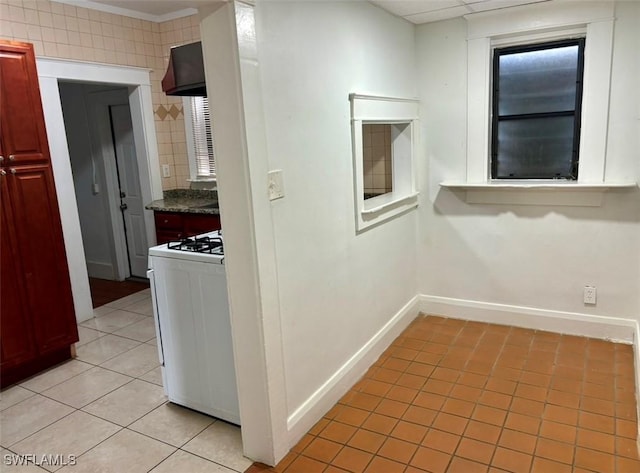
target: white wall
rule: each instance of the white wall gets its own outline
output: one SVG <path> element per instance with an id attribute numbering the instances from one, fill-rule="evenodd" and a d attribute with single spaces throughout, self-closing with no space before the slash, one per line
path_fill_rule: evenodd
<path id="1" fill-rule="evenodd" d="M 108 197 L 102 153 L 93 153 L 89 120 L 90 114 L 85 98 L 89 90 L 103 90 L 104 86 L 96 86 L 73 83 L 60 83 L 60 92 L 72 171 L 86 261 L 89 276 L 116 280 L 116 268 L 114 267 L 112 230 L 109 217 Z M 93 187 L 94 178 L 99 186 L 99 192 L 95 195 Z"/>
<path id="2" fill-rule="evenodd" d="M 451 298 L 457 303 L 468 301 L 543 309 L 550 315 L 562 313 L 640 320 L 640 194 L 639 190 L 608 192 L 601 207 L 497 205 L 470 205 L 454 193 L 439 188 L 438 183 L 445 180 L 465 180 L 467 107 L 466 22 L 463 18 L 418 26 L 417 30 L 418 72 L 426 156 L 420 174 L 421 188 L 425 191 L 420 209 L 419 240 L 419 290 L 421 294 Z M 638 123 L 640 94 L 637 84 L 640 5 L 634 2 L 620 2 L 616 8 L 610 115 L 607 148 L 606 178 L 613 181 L 637 180 L 640 176 L 639 165 L 640 136 Z M 583 305 L 584 285 L 595 285 L 598 291 L 597 306 Z"/>
<path id="3" fill-rule="evenodd" d="M 364 2 L 317 3 L 311 2 L 264 2 L 257 6 L 258 54 L 261 72 L 269 169 L 283 169 L 286 197 L 272 204 L 280 303 L 288 414 L 299 407 L 394 315 L 415 293 L 415 212 L 410 213 L 359 235 L 355 234 L 349 96 L 352 92 L 415 98 L 414 33 L 410 24 Z"/>
<path id="4" fill-rule="evenodd" d="M 403 325 L 414 317 L 412 302 L 416 293 L 416 214 L 414 210 L 356 236 L 349 96 L 352 92 L 415 98 L 415 42 L 413 26 L 366 2 L 259 2 L 255 8 L 242 4 L 214 4 L 200 10 L 202 37 L 210 105 L 224 119 L 216 124 L 216 147 L 222 222 L 228 242 L 225 246 L 233 335 L 245 453 L 255 459 L 274 464 L 358 378 Z M 285 198 L 272 202 L 268 201 L 267 170 L 283 170 Z"/>
<path id="5" fill-rule="evenodd" d="M 222 221 L 228 241 L 225 249 L 245 454 L 273 465 L 322 413 L 321 407 L 332 405 L 341 389 L 347 389 L 366 367 L 355 359 L 367 360 L 363 352 L 374 353 L 389 340 L 379 335 L 397 321 L 396 328 L 415 314 L 415 295 L 421 294 L 536 308 L 634 319 L 639 315 L 640 245 L 638 191 L 609 193 L 600 208 L 468 205 L 454 194 L 440 189 L 437 182 L 466 176 L 466 21 L 462 19 L 415 27 L 365 2 L 268 2 L 254 6 L 216 2 L 200 10 L 203 46 L 210 104 L 224 118 L 215 125 Z M 352 92 L 418 98 L 422 101 L 420 173 L 421 207 L 356 236 L 348 94 Z M 613 82 L 624 89 L 613 93 L 608 167 L 611 177 L 628 178 L 638 174 L 637 92 L 623 67 L 636 61 L 628 34 L 638 17 L 621 20 L 617 30 Z M 285 198 L 269 202 L 266 172 L 275 169 L 283 170 Z M 582 285 L 595 284 L 599 291 L 599 305 L 592 309 L 582 305 Z"/>

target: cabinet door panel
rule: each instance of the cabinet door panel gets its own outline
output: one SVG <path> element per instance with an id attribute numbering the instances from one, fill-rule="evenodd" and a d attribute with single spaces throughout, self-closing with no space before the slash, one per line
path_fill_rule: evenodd
<path id="1" fill-rule="evenodd" d="M 176 243 L 187 236 L 181 231 L 164 231 L 158 230 L 156 233 L 156 240 L 157 245 L 172 242 Z"/>
<path id="2" fill-rule="evenodd" d="M 183 231 L 183 220 L 182 215 L 177 213 L 163 212 L 159 212 L 155 211 L 154 214 L 156 229 L 160 231 Z"/>
<path id="3" fill-rule="evenodd" d="M 185 233 L 188 235 L 194 235 L 220 229 L 220 219 L 218 215 L 202 214 L 186 214 L 185 223 Z"/>
<path id="4" fill-rule="evenodd" d="M 66 256 L 52 173 L 49 165 L 31 165 L 12 168 L 15 172 L 6 175 L 14 217 L 18 251 L 20 255 L 33 328 L 40 354 L 76 342 L 78 338 Z"/>
<path id="5" fill-rule="evenodd" d="M 36 358 L 37 352 L 27 308 L 25 304 L 24 288 L 22 282 L 22 273 L 19 260 L 15 251 L 15 236 L 9 223 L 13 221 L 9 201 L 6 176 L 0 176 L 1 195 L 0 250 L 0 303 L 1 369 L 4 370 L 32 360 Z"/>
<path id="6" fill-rule="evenodd" d="M 49 162 L 49 153 L 39 90 L 35 59 L 32 45 L 24 43 L 1 42 L 0 47 L 0 111 L 2 118 L 0 123 L 5 161 L 4 165 L 12 165 L 26 163 Z"/>

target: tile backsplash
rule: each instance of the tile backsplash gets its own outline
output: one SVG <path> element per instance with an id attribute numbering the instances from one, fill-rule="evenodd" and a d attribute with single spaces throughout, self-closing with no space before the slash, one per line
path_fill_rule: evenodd
<path id="1" fill-rule="evenodd" d="M 387 124 L 363 124 L 362 128 L 363 138 L 363 174 L 364 191 L 365 195 L 374 195 L 387 193 L 392 191 L 392 163 L 391 140 L 391 126 Z"/>
<path id="2" fill-rule="evenodd" d="M 182 99 L 178 97 L 167 97 L 161 90 L 161 80 L 167 68 L 170 47 L 200 40 L 198 15 L 157 23 L 46 0 L 2 0 L 0 7 L 0 38 L 33 43 L 37 56 L 59 58 L 146 68 L 150 69 L 150 76 L 160 165 L 166 164 L 170 166 L 171 177 L 162 179 L 164 189 L 187 188 L 189 175 L 185 136 Z"/>

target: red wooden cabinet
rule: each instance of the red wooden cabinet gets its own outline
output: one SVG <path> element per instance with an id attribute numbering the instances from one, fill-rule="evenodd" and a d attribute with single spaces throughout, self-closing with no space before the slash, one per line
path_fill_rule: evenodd
<path id="1" fill-rule="evenodd" d="M 71 356 L 71 345 L 78 340 L 78 336 L 64 242 L 48 146 L 32 45 L 24 43 L 0 41 L 0 185 L 2 190 L 0 241 L 2 264 L 0 286 L 1 297 L 0 302 L 0 384 L 6 386 Z"/>
<path id="2" fill-rule="evenodd" d="M 156 230 L 157 244 L 161 244 L 173 241 L 179 241 L 180 239 L 219 229 L 221 228 L 220 219 L 218 215 L 212 214 L 200 214 L 176 212 L 167 212 L 155 211 L 154 213 Z"/>
<path id="3" fill-rule="evenodd" d="M 3 175 L 0 179 L 2 210 L 1 214 L 0 253 L 0 327 L 2 366 L 2 370 L 28 362 L 37 358 L 37 353 L 33 329 L 27 308 L 24 303 L 27 299 L 24 287 L 17 275 L 22 274 L 19 256 L 17 250 L 15 233 L 11 224 L 13 217 L 10 206 L 5 205 L 9 200 L 7 180 Z"/>

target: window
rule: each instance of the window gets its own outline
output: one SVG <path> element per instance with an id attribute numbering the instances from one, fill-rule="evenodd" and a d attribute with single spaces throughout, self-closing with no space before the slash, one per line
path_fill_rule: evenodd
<path id="1" fill-rule="evenodd" d="M 214 180 L 216 176 L 216 171 L 214 149 L 214 142 L 211 121 L 211 116 L 208 105 L 208 101 L 206 97 L 184 97 L 184 109 L 186 137 L 191 180 L 200 181 Z"/>
<path id="2" fill-rule="evenodd" d="M 609 110 L 614 25 L 615 19 L 613 2 L 583 2 L 578 6 L 564 2 L 544 2 L 487 12 L 475 13 L 465 16 L 467 23 L 467 130 L 466 176 L 462 176 L 461 184 L 486 185 L 485 197 L 500 203 L 507 203 L 512 197 L 518 198 L 537 185 L 530 180 L 524 181 L 516 179 L 492 179 L 492 81 L 493 51 L 497 48 L 505 48 L 517 45 L 542 44 L 574 38 L 584 38 L 584 78 L 580 111 L 579 164 L 577 180 L 551 179 L 539 184 L 565 190 L 593 183 L 605 183 Z M 522 192 L 510 191 L 497 194 L 492 190 L 499 186 L 508 186 L 512 189 L 519 188 Z M 526 197 L 530 203 L 535 203 L 538 193 L 531 192 L 532 198 Z M 570 195 L 563 191 L 554 193 L 554 200 L 559 194 Z"/>
<path id="3" fill-rule="evenodd" d="M 576 180 L 578 176 L 578 160 L 584 55 L 584 38 L 494 49 L 493 70 L 493 98 L 491 160 L 491 178 L 496 179 L 559 179 Z"/>
<path id="4" fill-rule="evenodd" d="M 417 194 L 415 182 L 415 140 L 417 127 L 418 105 L 417 100 L 351 94 L 352 136 L 355 203 L 356 203 L 356 230 L 360 232 L 417 206 Z"/>

